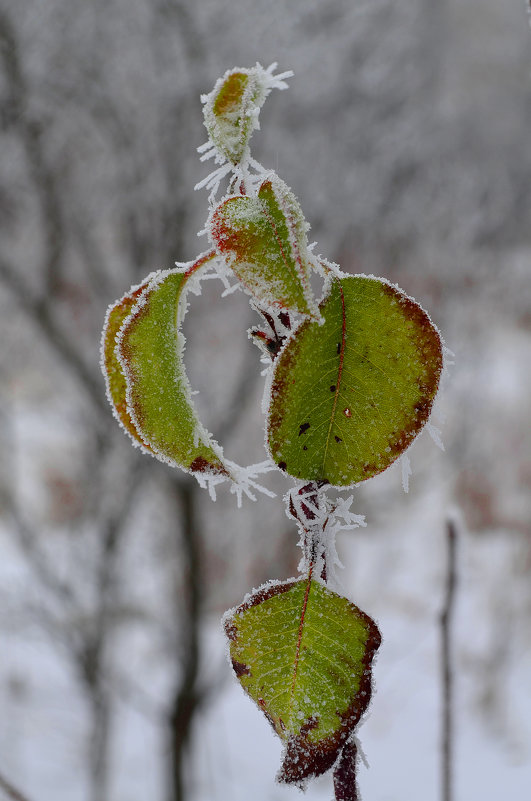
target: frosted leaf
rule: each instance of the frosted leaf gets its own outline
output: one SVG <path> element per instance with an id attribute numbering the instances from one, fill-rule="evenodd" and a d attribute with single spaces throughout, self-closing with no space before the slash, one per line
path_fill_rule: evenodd
<path id="1" fill-rule="evenodd" d="M 177 270 L 161 271 L 152 275 L 117 334 L 115 351 L 125 379 L 125 394 L 128 412 L 135 427 L 155 456 L 166 463 L 194 473 L 210 473 L 228 477 L 221 448 L 213 441 L 196 416 L 191 397 L 191 389 L 184 369 L 183 354 L 185 341 L 180 327 L 187 308 L 187 290 L 192 289 L 198 290 L 196 274 L 215 260 L 215 253 L 208 251 L 191 264 Z"/>
<path id="2" fill-rule="evenodd" d="M 269 173 L 261 182 L 256 196 L 237 194 L 226 197 L 212 212 L 206 225 L 211 243 L 248 292 L 261 307 L 273 307 L 297 312 L 320 320 L 310 283 L 310 273 L 318 266 L 307 247 L 307 233 L 308 227 L 297 200 L 286 184 L 273 173 Z"/>
<path id="3" fill-rule="evenodd" d="M 281 769 L 277 777 L 280 782 L 300 784 L 310 777 L 320 775 L 332 766 L 367 708 L 371 694 L 371 663 L 381 639 L 376 624 L 356 606 L 313 579 L 311 570 L 304 579 L 267 583 L 245 598 L 241 605 L 225 614 L 223 622 L 228 641 L 233 669 L 245 692 L 255 701 L 285 745 Z"/>
<path id="4" fill-rule="evenodd" d="M 255 67 L 248 69 L 235 68 L 228 71 L 218 80 L 210 93 L 202 96 L 204 120 L 209 136 L 210 149 L 206 144 L 200 148 L 205 157 L 214 149 L 220 163 L 227 161 L 234 167 L 249 158 L 249 142 L 254 130 L 259 129 L 259 111 L 272 89 L 287 89 L 286 79 L 294 74 L 290 71 L 275 75 L 276 63 L 265 69 L 258 63 Z"/>
<path id="5" fill-rule="evenodd" d="M 365 275 L 343 276 L 339 279 L 332 276 L 320 308 L 324 321 L 322 325 L 306 319 L 291 334 L 275 361 L 268 424 L 268 450 L 280 469 L 302 481 L 323 481 L 336 486 L 352 486 L 383 471 L 404 452 L 426 423 L 437 391 L 442 367 L 442 351 L 439 333 L 424 310 L 401 290 L 380 279 Z"/>

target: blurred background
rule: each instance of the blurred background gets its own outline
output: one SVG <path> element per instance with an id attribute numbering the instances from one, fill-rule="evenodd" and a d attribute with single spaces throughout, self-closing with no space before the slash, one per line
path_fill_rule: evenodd
<path id="1" fill-rule="evenodd" d="M 235 508 L 235 498 L 222 488 L 214 505 L 192 480 L 134 450 L 111 416 L 99 367 L 99 339 L 106 306 L 149 272 L 194 258 L 208 243 L 197 236 L 207 213 L 207 193 L 191 190 L 209 171 L 195 151 L 205 141 L 200 98 L 228 68 L 279 62 L 279 70 L 294 69 L 289 91 L 270 95 L 253 139 L 253 156 L 282 177 L 299 198 L 319 252 L 351 272 L 373 273 L 396 282 L 428 310 L 454 354 L 435 413 L 445 453 L 424 432 L 410 451 L 413 474 L 405 496 L 398 466 L 356 490 L 354 506 L 369 525 L 339 538 L 344 592 L 379 622 L 384 640 L 375 670 L 376 691 L 370 713 L 358 732 L 371 769 L 360 767 L 360 785 L 365 801 L 434 801 L 441 797 L 441 736 L 440 614 L 444 595 L 447 520 L 456 520 L 458 589 L 453 639 L 456 694 L 455 800 L 529 799 L 531 790 L 531 172 L 531 37 L 525 3 L 493 0 L 267 0 L 0 0 L 0 343 L 0 798 L 17 798 L 2 785 L 1 776 L 34 801 L 278 801 L 297 797 L 297 790 L 274 785 L 281 750 L 266 721 L 241 693 L 225 659 L 219 616 L 262 581 L 296 574 L 298 533 L 284 515 L 282 495 L 290 485 L 273 475 L 266 482 L 279 495 Z M 264 459 L 260 416 L 261 364 L 245 330 L 255 321 L 241 293 L 220 300 L 222 286 L 208 281 L 186 317 L 187 367 L 201 417 L 232 459 L 247 464 Z M 326 776 L 307 790 L 310 801 L 331 799 L 331 780 Z"/>

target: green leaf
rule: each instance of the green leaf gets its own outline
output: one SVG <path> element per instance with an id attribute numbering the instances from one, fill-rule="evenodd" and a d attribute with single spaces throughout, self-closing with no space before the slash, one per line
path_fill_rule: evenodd
<path id="1" fill-rule="evenodd" d="M 198 420 L 191 399 L 191 392 L 183 362 L 184 338 L 180 330 L 181 319 L 185 310 L 185 290 L 192 274 L 213 259 L 215 254 L 211 252 L 196 261 L 191 267 L 184 271 L 177 270 L 155 273 L 143 291 L 137 303 L 123 323 L 117 338 L 116 353 L 126 381 L 127 410 L 134 426 L 147 446 L 162 460 L 188 471 L 199 473 L 229 474 L 222 461 L 220 448 L 211 439 Z"/>
<path id="2" fill-rule="evenodd" d="M 296 198 L 285 184 L 275 175 L 263 181 L 256 196 L 233 196 L 220 203 L 212 214 L 209 225 L 212 242 L 227 264 L 250 293 L 261 304 L 267 306 L 272 305 L 318 318 L 318 312 L 311 289 L 309 277 L 313 263 L 307 247 L 307 226 Z"/>
<path id="3" fill-rule="evenodd" d="M 109 307 L 106 317 L 102 334 L 101 351 L 101 363 L 106 383 L 107 395 L 116 418 L 133 440 L 134 444 L 144 449 L 151 450 L 142 439 L 128 411 L 126 397 L 126 380 L 120 363 L 115 352 L 116 338 L 122 325 L 133 309 L 148 284 L 146 283 L 134 287 L 119 300 Z"/>
<path id="4" fill-rule="evenodd" d="M 285 84 L 269 70 L 265 70 L 258 65 L 250 69 L 236 68 L 227 72 L 216 84 L 212 92 L 202 98 L 205 105 L 203 110 L 205 125 L 212 143 L 225 158 L 234 165 L 238 165 L 244 156 L 254 129 L 258 128 L 258 119 L 259 111 L 273 86 L 284 88 Z"/>
<path id="5" fill-rule="evenodd" d="M 438 332 L 420 306 L 398 289 L 381 280 L 364 276 L 346 276 L 332 281 L 329 293 L 320 306 L 324 325 L 305 320 L 291 337 L 275 362 L 267 437 L 272 457 L 279 467 L 296 478 L 328 482 L 337 486 L 346 486 L 365 480 L 383 471 L 404 452 L 427 421 L 438 386 L 442 365 L 442 346 Z"/>
<path id="6" fill-rule="evenodd" d="M 321 774 L 331 766 L 368 705 L 371 693 L 371 662 L 381 640 L 377 625 L 356 606 L 311 578 L 311 572 L 309 578 L 265 585 L 224 617 L 224 627 L 228 638 L 233 668 L 243 688 L 258 705 L 286 745 L 279 781 L 299 782 L 308 777 Z"/>

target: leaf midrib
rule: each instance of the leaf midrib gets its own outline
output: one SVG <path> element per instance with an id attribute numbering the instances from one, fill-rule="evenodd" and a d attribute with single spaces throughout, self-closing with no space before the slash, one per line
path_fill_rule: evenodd
<path id="1" fill-rule="evenodd" d="M 295 696 L 295 688 L 300 657 L 300 651 L 304 629 L 305 620 L 311 589 L 311 585 L 313 569 L 313 562 L 309 567 L 305 590 L 300 619 L 293 670 L 293 675 L 289 698 L 288 726 L 292 729 L 292 719 L 293 707 Z"/>

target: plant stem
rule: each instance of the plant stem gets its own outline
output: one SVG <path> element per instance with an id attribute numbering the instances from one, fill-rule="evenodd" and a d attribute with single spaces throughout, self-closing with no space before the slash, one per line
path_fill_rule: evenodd
<path id="1" fill-rule="evenodd" d="M 457 579 L 456 566 L 456 554 L 457 532 L 456 525 L 452 520 L 448 520 L 446 526 L 447 560 L 444 603 L 440 619 L 441 628 L 442 696 L 442 734 L 441 797 L 442 801 L 452 801 L 453 795 L 453 751 L 454 729 L 454 699 L 453 695 L 454 681 L 452 665 L 453 658 L 452 647 L 452 629 Z"/>
<path id="2" fill-rule="evenodd" d="M 354 740 L 346 743 L 342 750 L 341 755 L 334 769 L 333 777 L 335 801 L 360 801 L 357 790 L 356 775 L 357 748 Z"/>

